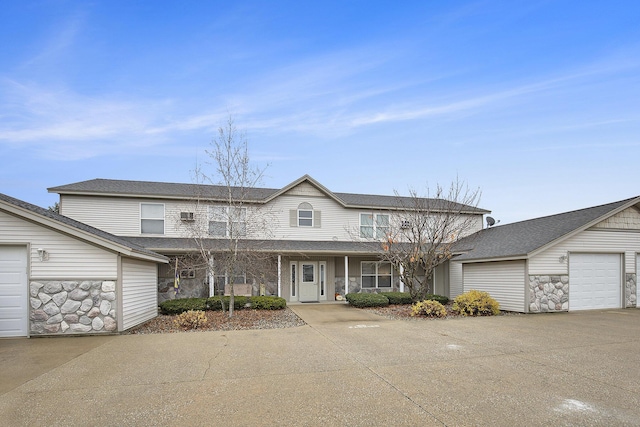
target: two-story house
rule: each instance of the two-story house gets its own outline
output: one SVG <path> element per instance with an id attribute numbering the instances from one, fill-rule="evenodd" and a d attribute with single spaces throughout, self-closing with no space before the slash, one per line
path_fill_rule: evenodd
<path id="1" fill-rule="evenodd" d="M 402 197 L 343 193 L 334 193 L 306 174 L 282 189 L 250 188 L 242 195 L 242 203 L 229 208 L 227 188 L 207 185 L 97 179 L 49 188 L 50 192 L 59 193 L 61 214 L 105 231 L 170 258 L 174 262 L 159 266 L 159 300 L 177 297 L 207 296 L 223 292 L 225 285 L 235 282 L 236 292 L 266 293 L 281 296 L 291 302 L 327 301 L 350 292 L 385 290 L 403 290 L 403 284 L 390 264 L 380 260 L 380 244 L 374 243 L 376 237 L 384 236 L 390 225 L 390 217 L 408 205 Z M 241 249 L 261 255 L 235 271 L 226 271 L 222 262 L 232 231 L 240 236 L 238 242 Z M 436 269 L 432 285 L 435 293 L 449 295 L 449 263 L 444 263 Z M 490 212 L 467 205 L 462 212 L 472 224 L 469 234 L 483 228 L 483 215 Z M 215 264 L 209 270 L 202 256 Z M 244 283 L 250 284 L 251 288 L 243 290 Z"/>

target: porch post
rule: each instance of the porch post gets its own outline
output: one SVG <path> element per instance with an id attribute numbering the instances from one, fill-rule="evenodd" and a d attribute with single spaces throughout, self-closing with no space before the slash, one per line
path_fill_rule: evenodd
<path id="1" fill-rule="evenodd" d="M 281 255 L 278 255 L 277 260 L 277 296 L 281 298 Z"/>
<path id="2" fill-rule="evenodd" d="M 345 270 L 344 269 L 345 276 L 345 296 L 346 298 L 346 294 L 350 291 L 348 290 L 349 282 L 349 258 L 346 254 L 344 258 Z"/>
<path id="3" fill-rule="evenodd" d="M 404 292 L 404 282 L 402 278 L 403 277 L 404 269 L 402 265 L 400 265 L 400 292 Z"/>
<path id="4" fill-rule="evenodd" d="M 208 274 L 209 286 L 209 297 L 214 296 L 215 296 L 215 282 L 214 284 L 215 279 L 214 264 L 213 256 L 209 255 L 208 264 L 208 270 L 209 276 Z"/>

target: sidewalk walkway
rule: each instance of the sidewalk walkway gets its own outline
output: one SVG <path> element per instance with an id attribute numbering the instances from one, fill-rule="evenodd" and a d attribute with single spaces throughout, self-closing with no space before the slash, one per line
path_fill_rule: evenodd
<path id="1" fill-rule="evenodd" d="M 287 306 L 297 315 L 308 324 L 312 326 L 316 326 L 339 323 L 341 324 L 350 323 L 365 323 L 372 322 L 379 323 L 387 320 L 368 311 L 354 308 L 345 303 L 339 302 L 337 303 L 308 303 L 291 305 Z"/>

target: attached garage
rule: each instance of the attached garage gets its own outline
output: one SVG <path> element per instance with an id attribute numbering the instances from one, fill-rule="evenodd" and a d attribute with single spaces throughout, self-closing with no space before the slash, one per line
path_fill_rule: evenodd
<path id="1" fill-rule="evenodd" d="M 0 194 L 0 337 L 24 337 L 36 335 L 58 335 L 115 333 L 132 327 L 157 315 L 157 263 L 167 263 L 167 258 L 125 240 L 31 204 Z M 122 321 L 124 312 L 127 322 Z"/>
<path id="2" fill-rule="evenodd" d="M 456 249 L 463 253 L 453 260 L 463 265 L 463 290 L 476 289 L 486 290 L 500 302 L 502 309 L 537 313 L 546 312 L 638 307 L 637 286 L 640 269 L 640 196 L 608 204 L 485 229 L 459 242 Z"/>
<path id="3" fill-rule="evenodd" d="M 503 262 L 488 262 L 467 264 L 463 265 L 463 280 L 465 292 L 474 289 L 488 292 L 494 298 L 499 302 L 502 310 L 515 311 L 524 312 L 524 302 L 525 294 L 524 290 L 525 274 L 525 261 L 505 261 Z"/>
<path id="4" fill-rule="evenodd" d="M 621 254 L 587 253 L 571 253 L 569 260 L 570 301 L 569 306 L 569 311 L 595 309 L 618 308 L 622 307 L 622 301 Z"/>

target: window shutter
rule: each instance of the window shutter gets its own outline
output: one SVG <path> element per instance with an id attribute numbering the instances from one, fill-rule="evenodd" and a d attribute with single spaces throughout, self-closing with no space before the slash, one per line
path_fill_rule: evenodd
<path id="1" fill-rule="evenodd" d="M 313 211 L 314 221 L 314 227 L 317 228 L 321 228 L 321 211 L 317 210 L 315 210 Z"/>
<path id="2" fill-rule="evenodd" d="M 292 227 L 296 227 L 298 226 L 297 219 L 298 221 L 297 214 L 297 210 L 293 209 L 291 210 L 290 211 L 290 226 Z"/>

